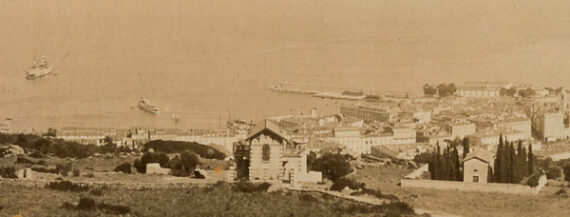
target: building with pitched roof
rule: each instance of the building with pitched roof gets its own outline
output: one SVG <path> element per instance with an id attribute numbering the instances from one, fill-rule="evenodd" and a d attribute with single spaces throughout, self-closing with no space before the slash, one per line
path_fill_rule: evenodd
<path id="1" fill-rule="evenodd" d="M 303 145 L 295 143 L 278 124 L 270 120 L 264 120 L 253 128 L 247 138 L 236 143 L 234 149 L 234 155 L 236 162 L 237 179 L 256 181 L 281 181 L 294 184 L 300 182 L 320 182 L 322 178 L 321 172 L 308 171 L 307 166 L 307 157 L 308 151 Z"/>
<path id="2" fill-rule="evenodd" d="M 489 170 L 492 170 L 494 159 L 494 157 L 492 153 L 483 149 L 478 149 L 473 152 L 468 153 L 463 160 L 464 170 L 464 182 L 471 183 L 488 183 L 488 178 Z"/>

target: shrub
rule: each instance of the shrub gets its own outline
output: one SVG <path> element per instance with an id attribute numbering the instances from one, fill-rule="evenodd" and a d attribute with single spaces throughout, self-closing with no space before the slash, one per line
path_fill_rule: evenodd
<path id="1" fill-rule="evenodd" d="M 30 157 L 38 159 L 39 158 L 45 158 L 45 156 L 39 152 L 38 151 L 34 151 L 33 153 L 29 155 Z"/>
<path id="2" fill-rule="evenodd" d="M 193 171 L 195 170 L 196 166 L 200 164 L 200 162 L 197 155 L 189 151 L 184 151 L 181 155 L 176 157 L 170 161 L 168 166 L 171 170 L 173 174 L 171 175 L 184 177 L 191 176 Z"/>
<path id="3" fill-rule="evenodd" d="M 266 182 L 257 184 L 256 183 L 246 182 L 238 182 L 240 183 L 236 183 L 233 187 L 233 190 L 236 191 L 247 193 L 260 192 L 266 192 L 268 188 L 272 185 L 271 184 Z"/>
<path id="4" fill-rule="evenodd" d="M 93 189 L 89 192 L 91 195 L 98 196 L 102 196 L 103 194 L 103 193 L 102 189 L 96 188 L 98 189 Z"/>
<path id="5" fill-rule="evenodd" d="M 534 174 L 530 176 L 527 182 L 527 185 L 532 186 L 530 187 L 534 187 L 538 186 L 539 182 L 539 179 L 541 175 L 539 174 Z"/>
<path id="6" fill-rule="evenodd" d="M 36 163 L 26 158 L 20 157 L 18 157 L 15 163 L 18 164 L 34 164 Z"/>
<path id="7" fill-rule="evenodd" d="M 562 174 L 562 170 L 560 168 L 556 167 L 549 167 L 551 168 L 547 169 L 546 174 L 548 179 L 556 179 L 560 178 Z"/>
<path id="8" fill-rule="evenodd" d="M 57 174 L 58 172 L 58 170 L 54 168 L 52 169 L 47 168 L 43 167 L 32 167 L 31 170 L 37 172 L 46 173 L 50 173 Z"/>
<path id="9" fill-rule="evenodd" d="M 57 182 L 50 182 L 50 183 L 46 185 L 46 188 L 54 190 L 62 191 L 81 192 L 85 192 L 89 190 L 89 188 L 88 186 L 84 186 L 68 181 L 61 181 Z"/>
<path id="10" fill-rule="evenodd" d="M 566 190 L 565 189 L 561 189 L 555 193 L 555 196 L 566 198 L 568 197 L 568 194 Z"/>
<path id="11" fill-rule="evenodd" d="M 303 193 L 299 195 L 299 199 L 302 201 L 312 202 L 316 202 L 319 200 L 310 194 Z"/>
<path id="12" fill-rule="evenodd" d="M 0 168 L 0 176 L 4 178 L 15 179 L 19 178 L 16 175 L 16 171 L 14 167 L 2 167 L 4 168 Z"/>
<path id="13" fill-rule="evenodd" d="M 90 198 L 85 197 L 81 197 L 83 198 L 80 198 L 79 203 L 76 208 L 82 210 L 94 210 L 96 209 L 96 205 L 95 200 Z"/>
<path id="14" fill-rule="evenodd" d="M 136 169 L 138 173 L 146 173 L 146 165 L 142 163 L 139 159 L 136 159 L 133 163 L 133 167 L 135 167 L 135 169 Z"/>
<path id="15" fill-rule="evenodd" d="M 570 164 L 568 164 L 564 167 L 565 181 L 569 181 L 570 183 Z"/>
<path id="16" fill-rule="evenodd" d="M 123 163 L 118 166 L 113 170 L 116 172 L 121 172 L 126 174 L 130 174 L 132 173 L 131 164 L 127 162 L 126 162 L 124 163 Z"/>
<path id="17" fill-rule="evenodd" d="M 348 156 L 337 154 L 326 153 L 320 157 L 314 160 L 309 166 L 311 170 L 320 171 L 322 172 L 324 177 L 330 179 L 334 181 L 352 172 L 353 171 L 347 159 Z"/>
<path id="18" fill-rule="evenodd" d="M 99 210 L 105 213 L 115 215 L 124 215 L 131 212 L 131 211 L 130 207 L 125 206 L 121 205 L 113 205 L 102 203 L 100 203 L 97 207 Z"/>
<path id="19" fill-rule="evenodd" d="M 341 191 L 346 187 L 348 187 L 353 190 L 363 189 L 365 186 L 365 184 L 363 183 L 358 182 L 352 179 L 343 177 L 335 181 L 334 182 L 332 186 L 331 185 L 330 190 L 337 191 Z"/>
<path id="20" fill-rule="evenodd" d="M 66 209 L 72 210 L 76 208 L 74 205 L 68 202 L 65 202 L 62 206 L 61 208 Z"/>
<path id="21" fill-rule="evenodd" d="M 72 169 L 72 164 L 70 161 L 69 163 L 57 164 L 56 167 L 56 171 L 63 176 L 67 176 Z"/>
<path id="22" fill-rule="evenodd" d="M 74 177 L 79 177 L 81 173 L 80 170 L 76 169 L 73 169 L 72 174 Z"/>

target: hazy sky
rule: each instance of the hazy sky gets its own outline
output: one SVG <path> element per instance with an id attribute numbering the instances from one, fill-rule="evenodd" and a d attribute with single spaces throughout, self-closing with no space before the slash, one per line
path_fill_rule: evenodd
<path id="1" fill-rule="evenodd" d="M 556 0 L 477 0 L 467 1 L 445 0 L 271 0 L 155 0 L 96 0 L 0 0 L 0 100 L 11 105 L 8 112 L 21 112 L 23 107 L 34 109 L 39 104 L 46 116 L 58 111 L 76 110 L 79 115 L 104 114 L 129 107 L 118 102 L 133 101 L 142 95 L 149 95 L 163 103 L 187 100 L 178 107 L 187 109 L 198 103 L 208 105 L 198 110 L 217 109 L 224 112 L 245 103 L 252 106 L 238 107 L 246 111 L 257 111 L 265 100 L 274 100 L 272 95 L 256 95 L 268 85 L 280 81 L 297 82 L 346 87 L 419 92 L 424 83 L 429 82 L 502 79 L 517 82 L 534 82 L 540 85 L 567 86 L 570 79 L 570 1 Z M 23 78 L 23 72 L 33 58 L 45 54 L 60 73 L 57 77 L 31 83 Z M 73 107 L 78 104 L 89 105 L 90 110 Z M 114 105 L 113 110 L 98 106 Z M 38 115 L 38 111 L 25 113 Z"/>
<path id="2" fill-rule="evenodd" d="M 533 1 L 528 0 L 504 1 L 485 0 L 481 1 L 373 0 L 340 1 L 330 0 L 279 0 L 269 1 L 251 0 L 143 1 L 139 0 L 59 1 L 5 0 L 0 2 L 0 45 L 4 51 L 1 55 L 5 65 L 18 60 L 11 50 L 28 59 L 43 53 L 58 57 L 70 51 L 86 62 L 95 61 L 86 55 L 123 59 L 111 65 L 118 67 L 131 64 L 153 65 L 160 69 L 164 65 L 177 65 L 203 72 L 205 77 L 234 76 L 239 70 L 243 75 L 269 81 L 275 77 L 288 80 L 305 80 L 318 79 L 328 76 L 340 77 L 342 82 L 361 84 L 367 86 L 376 85 L 373 81 L 395 79 L 391 84 L 405 82 L 407 77 L 429 81 L 446 78 L 455 80 L 496 78 L 561 84 L 569 78 L 567 60 L 570 53 L 570 2 L 561 0 Z M 354 79 L 355 76 L 369 79 Z"/>

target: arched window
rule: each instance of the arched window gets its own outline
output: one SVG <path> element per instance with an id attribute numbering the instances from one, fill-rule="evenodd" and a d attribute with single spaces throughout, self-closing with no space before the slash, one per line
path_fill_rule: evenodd
<path id="1" fill-rule="evenodd" d="M 270 146 L 268 144 L 264 144 L 266 145 L 263 145 L 262 150 L 262 160 L 265 161 L 269 161 L 270 159 Z"/>

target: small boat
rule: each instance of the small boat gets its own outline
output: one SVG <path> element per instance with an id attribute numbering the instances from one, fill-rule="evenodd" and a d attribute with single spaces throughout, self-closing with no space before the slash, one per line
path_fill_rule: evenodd
<path id="1" fill-rule="evenodd" d="M 141 98 L 139 101 L 138 106 L 141 110 L 148 112 L 148 113 L 157 114 L 160 112 L 158 108 L 158 106 L 154 105 L 151 101 L 145 98 Z"/>
<path id="2" fill-rule="evenodd" d="M 30 68 L 26 70 L 26 79 L 31 80 L 33 80 L 45 77 L 55 72 L 54 71 L 54 70 L 48 63 L 45 56 L 41 56 L 43 57 L 38 61 L 34 61 L 34 62 Z"/>

